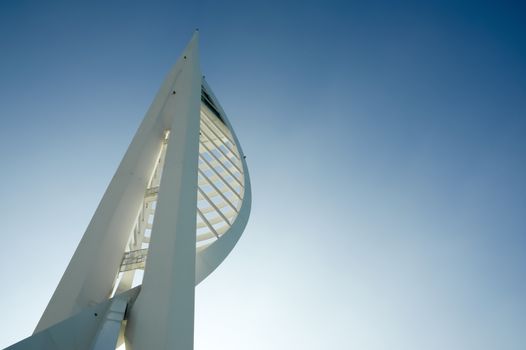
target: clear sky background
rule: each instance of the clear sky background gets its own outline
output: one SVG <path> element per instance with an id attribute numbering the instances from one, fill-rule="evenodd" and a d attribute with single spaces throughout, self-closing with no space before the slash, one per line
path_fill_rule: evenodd
<path id="1" fill-rule="evenodd" d="M 53 292 L 119 162 L 169 68 L 175 62 L 196 27 L 201 29 L 201 68 L 229 116 L 247 156 L 253 187 L 253 212 L 245 233 L 227 260 L 196 289 L 195 350 L 223 349 L 490 350 L 518 350 L 526 347 L 526 8 L 518 2 L 491 1 L 200 1 L 196 2 L 118 1 L 43 1 L 1 0 L 0 5 L 0 208 L 2 250 L 0 302 L 0 349 L 30 335 Z"/>

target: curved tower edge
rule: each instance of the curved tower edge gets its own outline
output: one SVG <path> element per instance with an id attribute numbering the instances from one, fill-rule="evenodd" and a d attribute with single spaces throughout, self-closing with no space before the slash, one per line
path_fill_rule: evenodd
<path id="1" fill-rule="evenodd" d="M 204 78 L 202 78 L 202 85 L 205 90 L 212 98 L 215 104 L 218 108 L 222 118 L 233 136 L 236 146 L 239 152 L 243 168 L 245 190 L 242 205 L 236 219 L 228 231 L 215 242 L 204 250 L 197 252 L 196 259 L 196 285 L 200 283 L 218 267 L 230 253 L 240 238 L 248 222 L 251 210 L 251 203 L 252 199 L 250 178 L 245 156 L 237 136 L 227 116 L 213 91 Z"/>

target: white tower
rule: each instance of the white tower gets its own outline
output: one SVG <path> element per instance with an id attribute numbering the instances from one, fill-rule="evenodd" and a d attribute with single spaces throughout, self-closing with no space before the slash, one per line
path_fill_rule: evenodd
<path id="1" fill-rule="evenodd" d="M 113 350 L 124 342 L 125 348 L 135 350 L 164 349 L 193 350 L 194 324 L 194 287 L 210 274 L 230 252 L 243 232 L 249 217 L 251 200 L 250 182 L 244 155 L 226 115 L 202 76 L 199 65 L 197 31 L 162 85 L 123 158 L 65 272 L 39 322 L 33 335 L 7 349 L 104 349 Z M 142 284 L 132 287 L 143 275 Z"/>

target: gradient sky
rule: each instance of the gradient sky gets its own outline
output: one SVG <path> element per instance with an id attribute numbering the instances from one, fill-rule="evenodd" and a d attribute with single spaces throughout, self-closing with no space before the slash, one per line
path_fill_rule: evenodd
<path id="1" fill-rule="evenodd" d="M 526 8 L 518 2 L 490 1 L 200 1 L 198 6 L 189 2 L 125 1 L 43 1 L 1 0 L 0 5 L 0 214 L 2 229 L 0 349 L 30 335 L 53 292 L 121 158 L 170 66 L 175 62 L 196 27 L 201 29 L 201 68 L 229 116 L 247 156 L 253 187 L 253 211 L 246 232 L 225 262 L 196 289 L 195 350 L 223 349 L 490 350 L 524 350 L 526 337 Z"/>

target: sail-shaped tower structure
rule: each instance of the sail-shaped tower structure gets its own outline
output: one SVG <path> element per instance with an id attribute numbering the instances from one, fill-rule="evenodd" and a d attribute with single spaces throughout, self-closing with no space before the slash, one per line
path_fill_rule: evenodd
<path id="1" fill-rule="evenodd" d="M 201 74 L 198 47 L 199 34 L 197 30 L 183 53 L 164 81 L 124 156 L 32 336 L 13 345 L 7 349 L 114 349 L 119 346 L 135 350 L 158 349 L 193 350 L 195 286 L 210 274 L 232 250 L 247 224 L 251 203 L 251 188 L 244 154 L 226 114 Z"/>

